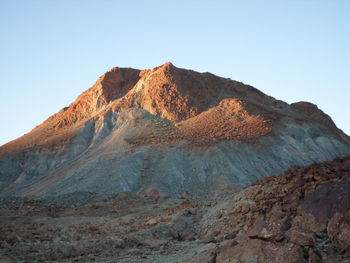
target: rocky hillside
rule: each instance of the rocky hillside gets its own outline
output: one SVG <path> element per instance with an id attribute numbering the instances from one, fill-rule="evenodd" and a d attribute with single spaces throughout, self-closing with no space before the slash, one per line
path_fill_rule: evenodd
<path id="1" fill-rule="evenodd" d="M 70 197 L 50 201 L 46 198 L 31 200 L 27 198 L 7 198 L 0 200 L 0 262 L 108 262 L 131 263 L 138 262 L 167 263 L 224 263 L 229 262 L 252 263 L 345 263 L 350 261 L 350 154 L 330 161 L 305 167 L 293 167 L 280 176 L 269 176 L 238 192 L 227 187 L 216 200 L 202 201 L 184 192 L 179 200 L 166 196 L 155 189 L 149 189 L 144 196 L 127 193 L 119 194 L 110 200 L 82 205 Z"/>
<path id="2" fill-rule="evenodd" d="M 288 104 L 273 98 L 248 85 L 208 73 L 201 73 L 175 67 L 170 62 L 150 70 L 139 70 L 127 68 L 114 68 L 99 78 L 95 85 L 81 95 L 70 105 L 49 118 L 26 135 L 0 147 L 0 196 L 26 196 L 30 195 L 49 196 L 58 196 L 76 193 L 93 193 L 102 197 L 121 192 L 139 193 L 155 187 L 164 193 L 176 196 L 185 191 L 197 196 L 213 196 L 229 185 L 240 188 L 268 175 L 277 175 L 293 165 L 305 165 L 330 159 L 350 152 L 350 138 L 336 127 L 330 118 L 313 104 L 305 102 Z"/>

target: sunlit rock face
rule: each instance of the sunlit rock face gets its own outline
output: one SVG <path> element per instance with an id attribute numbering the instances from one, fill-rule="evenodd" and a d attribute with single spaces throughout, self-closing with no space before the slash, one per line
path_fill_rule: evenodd
<path id="1" fill-rule="evenodd" d="M 306 165 L 331 159 L 350 152 L 350 138 L 336 127 L 331 118 L 311 103 L 303 102 L 288 104 L 273 98 L 248 85 L 208 73 L 201 73 L 176 67 L 169 62 L 148 71 L 128 68 L 113 68 L 98 79 L 92 87 L 83 93 L 70 105 L 49 118 L 30 132 L 0 148 L 0 195 L 61 195 L 76 192 L 91 192 L 107 195 L 125 191 L 142 193 L 151 188 L 157 189 L 162 193 L 176 196 L 186 191 L 192 195 L 203 196 L 212 195 L 224 186 L 243 187 L 264 176 L 280 174 L 292 165 Z"/>

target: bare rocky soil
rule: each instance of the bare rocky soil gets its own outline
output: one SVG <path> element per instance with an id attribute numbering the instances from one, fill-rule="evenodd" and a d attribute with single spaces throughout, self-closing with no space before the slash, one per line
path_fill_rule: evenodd
<path id="1" fill-rule="evenodd" d="M 86 199 L 87 203 L 80 205 L 81 199 L 70 203 L 38 200 L 2 200 L 0 211 L 0 262 L 165 262 L 200 263 L 239 262 L 243 263 L 260 262 L 350 262 L 350 155 L 334 159 L 335 160 L 304 167 L 293 167 L 284 174 L 265 178 L 238 192 L 234 192 L 231 188 L 223 189 L 218 198 L 213 200 L 203 200 L 195 199 L 185 193 L 178 199 L 165 196 L 156 189 L 150 189 L 142 195 L 122 193 L 108 200 L 93 203 Z"/>

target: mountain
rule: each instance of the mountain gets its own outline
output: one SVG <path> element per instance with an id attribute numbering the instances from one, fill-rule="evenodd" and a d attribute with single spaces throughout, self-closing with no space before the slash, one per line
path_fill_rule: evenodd
<path id="1" fill-rule="evenodd" d="M 76 193 L 94 193 L 102 197 L 120 192 L 140 193 L 154 187 L 165 194 L 176 196 L 186 191 L 195 196 L 217 195 L 229 186 L 240 188 L 266 176 L 279 174 L 294 165 L 307 165 L 350 153 L 350 138 L 335 126 L 332 120 L 315 105 L 307 102 L 289 104 L 275 99 L 248 85 L 208 73 L 201 73 L 176 67 L 170 63 L 148 70 L 140 70 L 128 68 L 113 68 L 98 79 L 92 87 L 83 93 L 70 105 L 64 108 L 25 135 L 0 147 L 0 196 L 26 196 L 30 195 L 51 196 L 60 196 Z"/>

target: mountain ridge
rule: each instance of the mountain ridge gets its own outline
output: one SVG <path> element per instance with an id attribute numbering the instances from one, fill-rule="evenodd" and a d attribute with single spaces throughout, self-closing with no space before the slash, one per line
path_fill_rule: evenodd
<path id="1" fill-rule="evenodd" d="M 154 115 L 159 115 L 171 121 L 178 121 L 185 120 L 198 115 L 209 108 L 203 105 L 219 106 L 220 100 L 214 96 L 212 90 L 210 96 L 204 97 L 202 95 L 200 103 L 190 101 L 190 105 L 187 105 L 184 97 L 194 97 L 194 94 L 182 96 L 178 90 L 184 90 L 183 83 L 177 84 L 174 76 L 178 75 L 179 71 L 199 74 L 203 76 L 208 75 L 212 76 L 223 81 L 228 81 L 228 79 L 218 77 L 210 73 L 200 73 L 190 70 L 185 70 L 177 68 L 170 62 L 166 63 L 151 70 L 141 70 L 130 68 L 124 68 L 114 67 L 101 76 L 92 87 L 84 92 L 72 103 L 47 119 L 31 131 L 20 138 L 22 138 L 46 125 L 51 127 L 43 127 L 52 131 L 50 135 L 54 136 L 54 133 L 68 126 L 74 126 L 97 116 L 100 111 L 108 111 L 110 102 L 113 111 L 134 106 L 140 106 Z M 324 122 L 331 128 L 336 130 L 337 128 L 329 116 L 320 111 L 317 106 L 309 102 L 302 101 L 290 104 L 290 107 L 297 110 L 306 112 L 319 120 Z M 156 75 L 156 80 L 147 86 L 153 89 L 147 89 L 144 93 L 139 101 L 135 102 L 135 93 L 128 94 L 140 80 L 152 78 Z M 166 98 L 168 101 L 163 102 L 162 88 L 167 85 L 172 85 L 179 87 L 177 91 L 169 90 L 170 98 Z M 260 91 L 248 85 L 235 81 L 228 82 L 240 84 L 254 92 L 260 97 L 271 98 Z M 18 138 L 0 147 L 0 153 L 2 152 L 1 148 L 6 148 Z M 236 96 L 241 97 L 240 93 L 245 92 L 241 89 L 236 91 Z M 178 106 L 177 108 L 170 108 L 168 104 L 174 104 Z M 154 94 L 150 95 L 150 93 L 156 93 L 159 97 L 154 100 Z M 175 98 L 182 98 L 176 102 L 170 101 Z M 287 103 L 282 103 L 274 101 L 274 103 L 281 105 Z M 214 103 L 207 98 L 212 96 Z M 269 115 L 270 119 L 274 119 L 277 117 Z M 159 90 L 159 84 L 164 85 Z M 252 111 L 258 111 L 253 108 Z M 273 115 L 277 115 L 276 111 Z"/>

